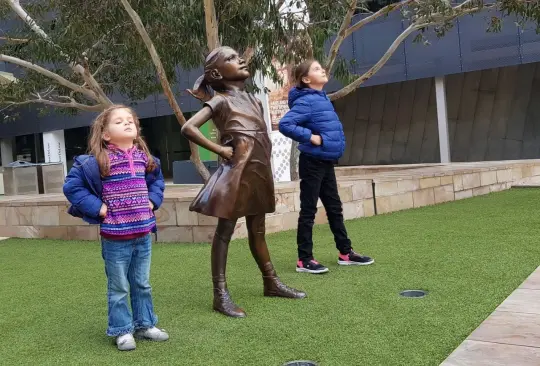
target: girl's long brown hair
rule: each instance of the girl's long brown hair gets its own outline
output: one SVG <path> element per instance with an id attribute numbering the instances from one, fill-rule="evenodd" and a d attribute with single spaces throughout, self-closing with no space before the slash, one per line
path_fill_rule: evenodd
<path id="1" fill-rule="evenodd" d="M 304 83 L 302 79 L 308 76 L 312 64 L 317 61 L 313 59 L 308 59 L 298 65 L 294 68 L 293 75 L 293 80 L 295 81 L 297 88 L 308 88 L 309 86 Z"/>
<path id="2" fill-rule="evenodd" d="M 89 153 L 97 159 L 101 176 L 104 177 L 110 175 L 110 163 L 107 151 L 108 147 L 107 142 L 103 139 L 103 135 L 110 121 L 110 116 L 112 112 L 118 109 L 126 109 L 132 114 L 137 130 L 137 136 L 133 143 L 146 154 L 148 158 L 148 162 L 146 171 L 150 172 L 156 169 L 157 165 L 146 144 L 141 135 L 141 131 L 140 122 L 134 110 L 124 105 L 112 105 L 97 116 L 92 125 L 88 143 Z"/>

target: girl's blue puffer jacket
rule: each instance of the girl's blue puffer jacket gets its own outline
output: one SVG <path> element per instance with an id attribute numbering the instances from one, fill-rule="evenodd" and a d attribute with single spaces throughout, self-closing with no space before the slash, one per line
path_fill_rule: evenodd
<path id="1" fill-rule="evenodd" d="M 309 156 L 323 160 L 331 160 L 336 161 L 343 155 L 345 148 L 345 137 L 342 125 L 337 115 L 331 102 L 324 91 L 320 91 L 309 88 L 301 88 L 293 87 L 289 93 L 289 106 L 290 110 L 281 120 L 279 124 L 279 129 L 282 134 L 294 140 L 299 142 L 299 150 Z M 311 134 L 320 135 L 322 139 L 322 146 L 313 145 L 310 141 Z"/>

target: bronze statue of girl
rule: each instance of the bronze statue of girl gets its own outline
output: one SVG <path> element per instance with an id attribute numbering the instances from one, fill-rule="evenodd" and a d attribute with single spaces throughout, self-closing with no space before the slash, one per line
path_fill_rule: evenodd
<path id="1" fill-rule="evenodd" d="M 219 218 L 211 250 L 211 266 L 214 289 L 214 310 L 233 317 L 244 317 L 246 313 L 233 302 L 228 292 L 225 275 L 228 247 L 238 219 L 242 217 L 246 218 L 250 250 L 262 273 L 264 288 L 264 295 L 291 298 L 304 298 L 306 294 L 283 284 L 277 276 L 272 264 L 265 239 L 265 214 L 275 211 L 274 186 L 270 162 L 271 152 L 271 144 L 264 119 L 261 101 L 245 91 L 245 82 L 250 76 L 246 63 L 235 50 L 228 47 L 220 47 L 211 52 L 206 59 L 204 74 L 197 81 L 191 94 L 204 102 L 204 107 L 183 126 L 182 134 L 191 141 L 221 156 L 225 160 L 202 189 L 191 205 L 189 210 Z M 217 144 L 208 139 L 198 129 L 211 118 L 220 134 L 221 144 Z M 215 91 L 215 95 L 211 97 L 209 87 Z"/>

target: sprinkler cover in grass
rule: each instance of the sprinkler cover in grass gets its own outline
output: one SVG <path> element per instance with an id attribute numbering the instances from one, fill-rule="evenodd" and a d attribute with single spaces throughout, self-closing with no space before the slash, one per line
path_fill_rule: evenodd
<path id="1" fill-rule="evenodd" d="M 296 361 L 291 361 L 284 364 L 281 366 L 319 366 L 314 361 L 302 360 L 298 360 Z"/>
<path id="2" fill-rule="evenodd" d="M 426 296 L 426 292 L 422 290 L 405 290 L 400 293 L 400 296 L 410 298 L 422 298 Z"/>

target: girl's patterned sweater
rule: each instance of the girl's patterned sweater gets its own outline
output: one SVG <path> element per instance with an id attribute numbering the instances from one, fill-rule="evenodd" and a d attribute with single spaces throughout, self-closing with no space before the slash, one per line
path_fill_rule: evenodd
<path id="1" fill-rule="evenodd" d="M 145 173 L 149 159 L 146 154 L 135 146 L 126 152 L 110 144 L 108 154 L 110 162 L 110 172 L 109 176 L 102 178 L 103 188 L 102 199 L 107 208 L 107 213 L 101 225 L 101 235 L 107 238 L 121 240 L 125 240 L 143 236 L 151 232 L 156 224 L 155 217 L 151 208 L 148 194 L 148 190 L 145 178 Z"/>

